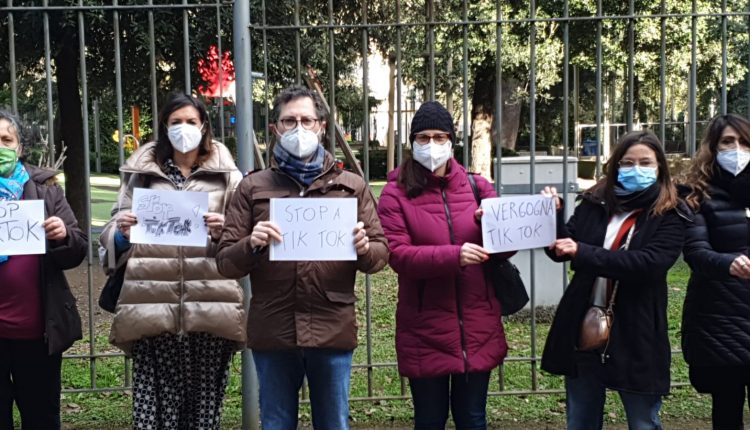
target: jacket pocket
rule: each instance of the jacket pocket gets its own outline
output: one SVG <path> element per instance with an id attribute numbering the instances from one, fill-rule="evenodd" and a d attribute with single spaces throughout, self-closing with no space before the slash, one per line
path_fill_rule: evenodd
<path id="1" fill-rule="evenodd" d="M 356 303 L 357 299 L 353 292 L 326 291 L 325 292 L 326 298 L 331 302 L 335 303 L 348 304 L 352 304 Z"/>
<path id="2" fill-rule="evenodd" d="M 286 198 L 291 196 L 291 192 L 288 190 L 264 190 L 255 192 L 252 195 L 252 204 L 251 215 L 253 222 L 268 220 L 270 219 L 270 200 L 276 198 Z"/>
<path id="3" fill-rule="evenodd" d="M 273 198 L 281 198 L 290 196 L 291 192 L 288 190 L 265 190 L 261 191 L 253 192 L 252 197 L 253 200 L 267 200 Z"/>

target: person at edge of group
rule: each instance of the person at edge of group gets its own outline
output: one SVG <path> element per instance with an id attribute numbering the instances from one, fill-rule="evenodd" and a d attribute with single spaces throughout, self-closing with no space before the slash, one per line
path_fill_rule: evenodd
<path id="1" fill-rule="evenodd" d="M 188 94 L 171 93 L 159 113 L 158 139 L 137 149 L 120 169 L 124 176 L 117 202 L 112 209 L 112 218 L 105 227 L 100 238 L 106 271 L 110 272 L 126 264 L 124 279 L 110 334 L 110 341 L 133 358 L 133 428 L 219 429 L 222 405 L 232 353 L 243 348 L 246 340 L 242 290 L 236 280 L 221 277 L 214 258 L 224 221 L 225 208 L 242 176 L 226 146 L 212 140 L 211 125 L 204 103 Z M 133 188 L 208 193 L 209 206 L 204 218 L 209 233 L 204 248 L 129 243 L 131 228 L 140 221 L 132 211 Z"/>
<path id="2" fill-rule="evenodd" d="M 0 429 L 13 429 L 13 406 L 14 400 L 20 413 L 23 430 L 53 430 L 61 428 L 60 415 L 61 371 L 62 353 L 82 336 L 80 316 L 63 271 L 77 267 L 86 256 L 88 236 L 82 232 L 53 171 L 36 167 L 25 162 L 23 155 L 27 139 L 24 127 L 16 116 L 0 109 L 0 201 L 40 200 L 44 201 L 45 219 L 43 226 L 46 238 L 46 252 L 41 255 L 0 255 Z"/>
<path id="3" fill-rule="evenodd" d="M 750 120 L 734 114 L 715 116 L 708 124 L 702 143 L 687 178 L 687 186 L 681 188 L 689 205 L 696 211 L 695 222 L 687 228 L 683 255 L 691 270 L 683 312 L 682 329 L 682 354 L 689 366 L 690 383 L 701 393 L 711 393 L 713 429 L 734 430 L 743 429 L 743 407 L 750 382 L 750 257 L 750 171 L 747 167 L 750 160 Z"/>
<path id="4" fill-rule="evenodd" d="M 692 212 L 679 198 L 671 179 L 663 147 L 657 137 L 650 131 L 632 131 L 620 139 L 607 163 L 605 177 L 584 193 L 571 218 L 565 223 L 563 206 L 554 188 L 546 187 L 541 194 L 557 198 L 558 216 L 558 239 L 546 250 L 549 257 L 558 262 L 570 261 L 574 275 L 559 304 L 544 348 L 541 367 L 549 373 L 565 375 L 567 425 L 568 430 L 602 429 L 606 388 L 617 391 L 623 403 L 629 430 L 662 429 L 659 413 L 663 396 L 669 393 L 671 351 L 667 330 L 667 272 L 679 256 L 685 235 L 685 225 L 692 221 Z M 602 295 L 611 297 L 614 290 L 613 282 L 617 283 L 613 319 L 608 344 L 595 351 L 579 351 L 578 344 L 583 318 L 592 303 L 592 291 L 602 286 Z"/>
<path id="5" fill-rule="evenodd" d="M 266 430 L 291 430 L 297 428 L 299 390 L 306 375 L 308 383 L 313 427 L 317 429 L 348 429 L 348 403 L 352 353 L 357 344 L 354 285 L 356 272 L 375 273 L 387 265 L 388 247 L 377 216 L 375 202 L 365 181 L 361 177 L 337 167 L 334 157 L 320 145 L 330 114 L 317 92 L 298 86 L 283 89 L 274 100 L 272 128 L 277 138 L 270 167 L 247 175 L 241 182 L 228 210 L 217 259 L 219 271 L 227 277 L 238 278 L 249 274 L 252 286 L 248 325 L 248 345 L 252 350 L 259 381 L 261 424 Z M 269 219 L 270 199 L 286 197 L 319 198 L 356 198 L 358 223 L 351 233 L 357 256 L 356 261 L 269 261 L 269 243 L 281 242 L 283 231 Z"/>
<path id="6" fill-rule="evenodd" d="M 450 409 L 456 429 L 486 429 L 486 402 L 491 371 L 503 361 L 507 351 L 500 306 L 483 265 L 491 260 L 508 258 L 515 253 L 491 254 L 482 247 L 481 217 L 467 172 L 453 157 L 452 146 L 456 139 L 452 116 L 441 104 L 432 101 L 423 103 L 412 119 L 410 134 L 413 154 L 388 175 L 388 182 L 380 198 L 378 211 L 391 250 L 390 265 L 398 275 L 399 291 L 396 319 L 396 346 L 399 374 L 408 377 L 414 406 L 414 429 L 444 429 Z M 481 198 L 497 197 L 489 181 L 478 175 L 473 175 Z"/>

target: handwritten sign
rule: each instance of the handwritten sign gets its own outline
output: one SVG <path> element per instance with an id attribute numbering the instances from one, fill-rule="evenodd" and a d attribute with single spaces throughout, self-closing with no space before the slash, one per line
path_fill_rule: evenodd
<path id="1" fill-rule="evenodd" d="M 44 254 L 46 250 L 46 235 L 43 226 L 45 217 L 43 200 L 26 200 L 22 201 L 0 201 L 0 255 L 21 255 Z"/>
<path id="2" fill-rule="evenodd" d="M 357 257 L 353 241 L 353 231 L 357 222 L 357 198 L 284 198 L 270 200 L 270 220 L 280 227 L 283 239 L 281 243 L 273 242 L 270 248 L 270 261 L 355 261 Z"/>
<path id="3" fill-rule="evenodd" d="M 206 247 L 208 231 L 202 216 L 208 211 L 208 194 L 200 192 L 176 191 L 135 188 L 133 194 L 133 211 L 136 215 L 138 220 L 137 224 L 131 228 L 130 243 L 183 246 Z"/>
<path id="4" fill-rule="evenodd" d="M 489 250 L 493 253 L 536 248 L 550 245 L 556 239 L 556 212 L 555 203 L 552 198 L 539 195 L 518 196 L 483 199 L 481 205 L 484 212 L 482 223 L 483 247 Z"/>

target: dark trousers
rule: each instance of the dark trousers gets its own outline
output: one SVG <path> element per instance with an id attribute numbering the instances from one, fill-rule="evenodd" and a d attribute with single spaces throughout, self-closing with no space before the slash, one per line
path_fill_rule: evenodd
<path id="1" fill-rule="evenodd" d="M 691 382 L 698 391 L 704 393 L 710 393 L 712 397 L 712 422 L 714 430 L 740 430 L 744 429 L 743 415 L 746 393 L 750 388 L 750 366 L 690 366 L 689 373 Z"/>
<path id="2" fill-rule="evenodd" d="M 0 339 L 0 430 L 10 430 L 14 429 L 12 412 L 14 400 L 20 412 L 22 430 L 60 430 L 61 354 L 48 355 L 47 346 L 43 340 L 14 340 Z"/>
<path id="3" fill-rule="evenodd" d="M 410 378 L 409 380 L 414 406 L 414 428 L 419 430 L 436 429 L 444 430 L 448 416 L 449 406 L 457 430 L 475 430 L 486 429 L 486 404 L 490 372 L 460 374 L 430 378 Z"/>
<path id="4" fill-rule="evenodd" d="M 741 430 L 744 428 L 743 419 L 743 408 L 745 400 L 745 394 L 747 386 L 743 384 L 733 384 L 733 386 L 728 386 L 725 390 L 717 391 L 711 394 L 712 398 L 712 421 L 714 430 Z"/>

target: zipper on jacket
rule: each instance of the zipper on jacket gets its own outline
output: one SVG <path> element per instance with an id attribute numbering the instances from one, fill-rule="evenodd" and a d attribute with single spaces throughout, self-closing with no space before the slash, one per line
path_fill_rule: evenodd
<path id="1" fill-rule="evenodd" d="M 469 366 L 468 356 L 466 348 L 466 342 L 464 328 L 463 313 L 459 286 L 457 280 L 454 280 L 454 284 L 456 301 L 456 306 L 459 325 L 460 341 L 461 343 L 462 355 L 466 377 L 468 378 Z M 450 211 L 447 200 L 447 196 L 445 190 L 445 183 L 441 182 L 441 194 L 449 230 L 450 242 L 455 245 L 454 230 Z"/>
<path id="2" fill-rule="evenodd" d="M 46 254 L 44 255 L 39 255 L 40 274 L 39 279 L 40 284 L 39 284 L 42 307 L 41 315 L 43 319 L 44 332 L 43 337 L 45 345 L 47 348 L 49 354 L 51 350 L 49 342 L 49 332 L 47 310 L 47 288 L 46 284 L 45 263 Z M 40 191 L 40 187 L 37 187 L 33 181 L 30 181 L 36 189 L 36 198 L 45 202 L 45 216 L 49 217 L 54 214 L 47 213 L 46 204 L 46 187 Z"/>
<path id="3" fill-rule="evenodd" d="M 423 284 L 419 286 L 418 291 L 418 311 L 421 312 L 423 308 L 423 300 L 425 287 Z"/>
<path id="4" fill-rule="evenodd" d="M 179 266 L 180 293 L 179 307 L 178 312 L 178 335 L 182 335 L 186 333 L 183 329 L 183 320 L 185 287 L 184 286 L 184 262 L 183 247 L 179 245 L 178 250 L 178 254 L 180 263 Z"/>

